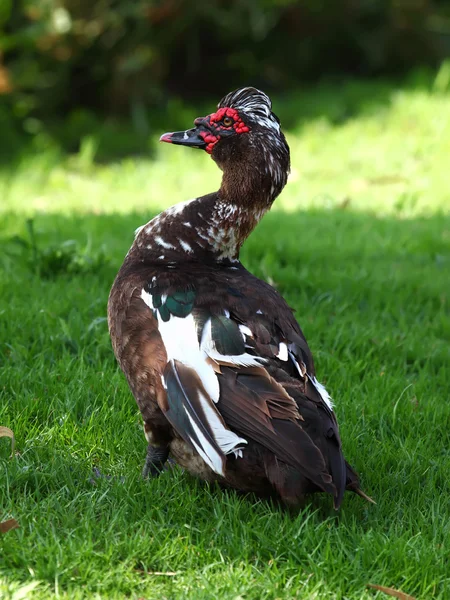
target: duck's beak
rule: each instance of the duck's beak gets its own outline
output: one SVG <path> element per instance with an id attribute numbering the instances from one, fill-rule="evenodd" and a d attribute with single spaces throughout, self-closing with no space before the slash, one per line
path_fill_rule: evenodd
<path id="1" fill-rule="evenodd" d="M 197 127 L 189 130 L 177 132 L 167 133 L 163 134 L 160 138 L 160 141 L 174 144 L 188 146 L 193 148 L 204 149 L 206 148 L 207 144 L 204 140 L 200 135 L 203 130 Z"/>

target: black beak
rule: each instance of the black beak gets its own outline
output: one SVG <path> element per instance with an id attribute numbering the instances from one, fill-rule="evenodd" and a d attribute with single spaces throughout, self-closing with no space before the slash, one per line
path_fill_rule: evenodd
<path id="1" fill-rule="evenodd" d="M 204 149 L 206 148 L 207 144 L 204 140 L 200 135 L 201 129 L 197 127 L 189 130 L 177 132 L 167 133 L 163 134 L 160 138 L 160 141 L 169 143 L 191 147 L 193 148 Z"/>

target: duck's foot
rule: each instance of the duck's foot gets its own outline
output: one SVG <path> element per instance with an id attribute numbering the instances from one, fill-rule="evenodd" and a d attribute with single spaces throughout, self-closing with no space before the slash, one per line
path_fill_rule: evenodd
<path id="1" fill-rule="evenodd" d="M 159 475 L 164 468 L 164 465 L 169 455 L 169 446 L 153 446 L 149 443 L 147 450 L 147 454 L 144 466 L 142 471 L 142 475 L 144 478 L 151 477 L 155 477 Z"/>

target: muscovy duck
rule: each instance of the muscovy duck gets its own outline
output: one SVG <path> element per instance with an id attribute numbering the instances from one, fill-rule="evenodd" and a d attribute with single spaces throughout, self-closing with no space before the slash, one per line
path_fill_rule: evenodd
<path id="1" fill-rule="evenodd" d="M 220 102 L 216 112 L 194 121 L 195 127 L 186 131 L 164 134 L 160 141 L 206 150 L 224 173 L 219 191 L 171 207 L 137 230 L 135 240 L 114 282 L 108 302 L 108 320 L 113 349 L 142 414 L 148 447 L 143 476 L 159 474 L 169 455 L 183 468 L 206 481 L 216 481 L 241 491 L 277 497 L 292 507 L 301 504 L 306 494 L 325 491 L 333 496 L 335 508 L 339 508 L 346 488 L 370 499 L 360 490 L 358 477 L 343 457 L 338 427 L 330 396 L 316 378 L 312 354 L 290 307 L 273 287 L 249 273 L 239 261 L 239 249 L 286 184 L 290 166 L 289 148 L 267 94 L 248 86 L 227 94 Z"/>

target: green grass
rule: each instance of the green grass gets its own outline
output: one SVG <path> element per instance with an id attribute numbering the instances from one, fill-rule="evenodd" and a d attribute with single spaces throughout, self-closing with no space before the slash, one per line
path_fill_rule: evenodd
<path id="1" fill-rule="evenodd" d="M 16 517 L 21 527 L 0 537 L 0 596 L 7 599 L 90 598 L 265 600 L 294 598 L 365 599 L 386 597 L 366 584 L 392 586 L 420 598 L 450 598 L 450 362 L 449 282 L 450 278 L 450 95 L 440 79 L 432 85 L 395 86 L 381 83 L 350 83 L 275 99 L 276 112 L 287 125 L 293 165 L 291 180 L 271 214 L 266 217 L 244 248 L 242 260 L 257 275 L 275 283 L 295 309 L 314 354 L 319 377 L 334 395 L 346 456 L 362 475 L 363 488 L 378 501 L 374 507 L 348 494 L 338 515 L 332 510 L 330 499 L 317 497 L 296 517 L 269 503 L 204 486 L 175 468 L 150 482 L 139 477 L 146 449 L 138 412 L 110 348 L 105 317 L 107 294 L 136 228 L 164 206 L 216 189 L 220 174 L 205 154 L 151 143 L 152 158 L 130 158 L 107 164 L 96 163 L 96 137 L 85 138 L 77 155 L 66 157 L 49 134 L 35 139 L 35 151 L 0 172 L 0 362 L 0 423 L 16 432 L 16 456 L 11 460 L 9 439 L 0 439 L 0 520 Z M 32 217 L 37 248 L 31 246 L 26 219 Z"/>

